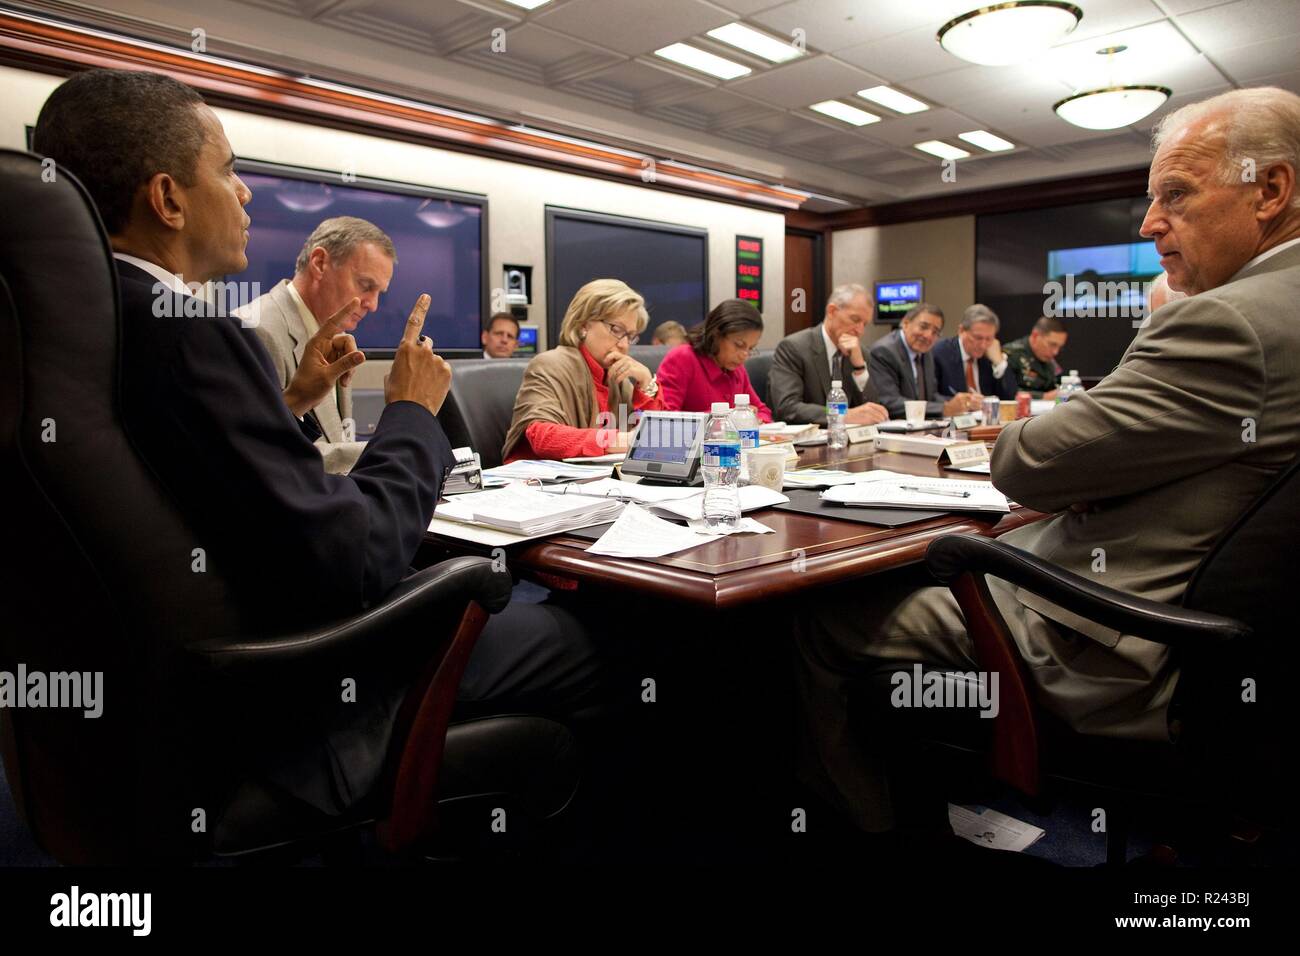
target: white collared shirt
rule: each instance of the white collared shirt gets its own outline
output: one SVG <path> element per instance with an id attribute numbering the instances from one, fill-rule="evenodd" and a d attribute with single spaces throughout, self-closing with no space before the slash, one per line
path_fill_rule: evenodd
<path id="1" fill-rule="evenodd" d="M 1232 281 L 1254 266 L 1279 253 L 1286 249 L 1300 244 L 1300 236 L 1277 245 L 1269 249 L 1255 257 L 1248 262 L 1228 281 Z"/>
<path id="2" fill-rule="evenodd" d="M 834 373 L 834 357 L 839 351 L 838 346 L 830 338 L 823 321 L 821 325 L 821 331 L 827 355 L 827 360 L 833 376 Z M 844 368 L 850 371 L 854 383 L 859 391 L 863 390 L 869 378 L 869 369 L 864 369 L 860 372 L 852 371 L 851 360 L 847 354 L 844 359 Z M 866 356 L 864 351 L 864 361 Z"/>
<path id="3" fill-rule="evenodd" d="M 135 266 L 149 274 L 165 287 L 178 294 L 189 296 L 193 296 L 194 292 L 187 288 L 180 275 L 167 272 L 164 268 L 155 263 L 127 254 L 119 252 L 113 252 L 113 258 Z"/>
<path id="4" fill-rule="evenodd" d="M 1007 370 L 1009 362 L 1004 353 L 1003 358 L 1001 362 L 993 366 L 992 372 L 995 379 L 1001 379 Z M 960 353 L 963 372 L 964 377 L 965 371 L 966 363 L 970 357 L 964 348 L 964 344 L 959 333 L 957 337 Z M 976 389 L 978 390 L 978 365 L 975 366 Z"/>
<path id="5" fill-rule="evenodd" d="M 319 322 L 301 297 L 292 280 L 286 283 L 288 292 L 296 305 L 309 337 L 316 335 L 319 330 Z"/>

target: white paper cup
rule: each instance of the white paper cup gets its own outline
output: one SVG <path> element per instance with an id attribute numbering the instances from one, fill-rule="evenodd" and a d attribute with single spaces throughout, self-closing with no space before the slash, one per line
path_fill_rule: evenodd
<path id="1" fill-rule="evenodd" d="M 748 483 L 754 485 L 760 485 L 776 491 L 782 491 L 787 453 L 783 445 L 774 445 L 743 449 L 742 453 L 746 467 Z"/>
<path id="2" fill-rule="evenodd" d="M 905 411 L 905 418 L 908 423 L 922 423 L 925 421 L 927 404 L 925 400 L 904 401 Z"/>

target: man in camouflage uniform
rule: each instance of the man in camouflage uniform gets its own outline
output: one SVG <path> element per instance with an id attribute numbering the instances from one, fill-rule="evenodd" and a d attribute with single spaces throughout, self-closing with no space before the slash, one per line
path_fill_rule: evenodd
<path id="1" fill-rule="evenodd" d="M 1058 318 L 1042 317 L 1035 324 L 1030 334 L 1005 345 L 1003 350 L 1008 360 L 1010 371 L 1014 374 L 1020 389 L 1029 391 L 1034 399 L 1054 399 L 1062 372 L 1055 358 L 1067 342 L 1067 333 L 1064 325 Z"/>

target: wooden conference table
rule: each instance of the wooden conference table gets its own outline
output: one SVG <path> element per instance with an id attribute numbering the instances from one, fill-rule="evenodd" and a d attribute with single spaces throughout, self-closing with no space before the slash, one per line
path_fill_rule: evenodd
<path id="1" fill-rule="evenodd" d="M 773 509 L 750 513 L 776 532 L 772 534 L 734 535 L 660 558 L 630 559 L 587 554 L 591 541 L 565 534 L 513 545 L 508 551 L 510 565 L 517 571 L 555 587 L 558 579 L 572 587 L 631 592 L 645 598 L 674 600 L 702 609 L 725 611 L 749 604 L 783 598 L 801 590 L 832 584 L 920 562 L 931 541 L 950 533 L 975 533 L 993 537 L 1047 516 L 1016 506 L 1009 515 L 984 517 L 957 513 L 891 528 Z M 921 456 L 876 451 L 868 441 L 833 454 L 823 445 L 801 449 L 798 468 L 831 467 L 851 471 L 878 469 L 929 477 L 980 478 L 944 469 L 934 461 Z M 452 553 L 486 553 L 486 547 L 429 534 L 425 545 Z"/>

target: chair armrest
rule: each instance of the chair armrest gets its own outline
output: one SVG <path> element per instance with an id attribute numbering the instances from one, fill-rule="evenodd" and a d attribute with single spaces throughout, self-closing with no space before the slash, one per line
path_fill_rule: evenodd
<path id="1" fill-rule="evenodd" d="M 1175 647 L 1186 648 L 1249 637 L 1250 626 L 1223 616 L 1191 610 L 1135 596 L 1097 583 L 1071 571 L 1064 570 L 1025 551 L 993 539 L 964 534 L 944 536 L 931 543 L 926 554 L 926 566 L 941 583 L 950 584 L 963 573 L 989 575 L 1025 589 L 1073 613 L 1117 631 Z"/>
<path id="2" fill-rule="evenodd" d="M 264 639 L 209 639 L 186 647 L 191 663 L 210 673 L 232 676 L 245 671 L 287 665 L 342 654 L 363 646 L 373 654 L 386 636 L 403 635 L 412 624 L 425 622 L 429 610 L 440 604 L 456 605 L 457 615 L 472 600 L 492 614 L 502 610 L 509 601 L 512 583 L 510 574 L 495 569 L 489 558 L 463 557 L 442 562 L 404 578 L 377 605 L 345 619 L 291 635 Z"/>

